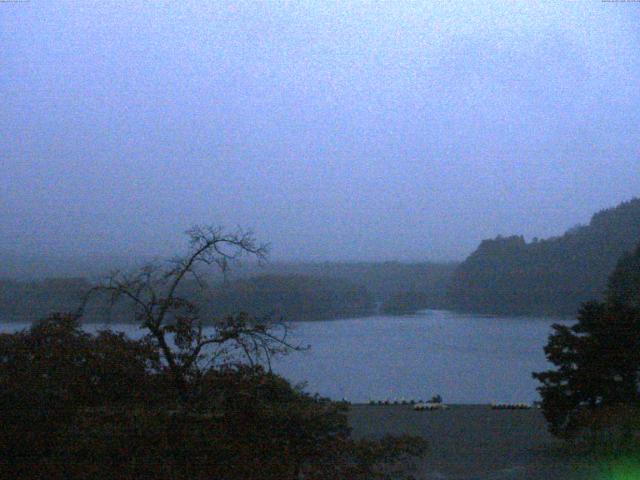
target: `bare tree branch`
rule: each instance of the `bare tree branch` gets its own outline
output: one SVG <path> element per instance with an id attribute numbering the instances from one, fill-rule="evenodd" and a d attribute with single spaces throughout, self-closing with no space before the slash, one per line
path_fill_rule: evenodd
<path id="1" fill-rule="evenodd" d="M 183 400 L 187 400 L 197 381 L 202 378 L 204 369 L 213 367 L 221 358 L 228 366 L 234 363 L 235 352 L 242 352 L 241 357 L 253 367 L 264 358 L 270 371 L 273 356 L 301 348 L 288 342 L 286 325 L 278 324 L 280 335 L 275 332 L 273 324 L 260 323 L 239 312 L 211 325 L 212 334 L 205 335 L 197 304 L 180 296 L 181 289 L 187 277 L 193 279 L 200 291 L 205 293 L 206 283 L 198 270 L 199 267 L 215 267 L 225 274 L 231 263 L 245 256 L 256 258 L 260 262 L 265 260 L 268 246 L 257 243 L 252 232 L 238 229 L 233 233 L 225 233 L 222 228 L 210 226 L 195 226 L 186 232 L 189 238 L 189 250 L 186 255 L 172 259 L 164 266 L 155 263 L 147 265 L 132 273 L 113 272 L 102 284 L 92 289 L 81 308 L 81 313 L 90 298 L 98 294 L 106 294 L 109 298 L 111 307 L 122 298 L 131 303 L 133 319 L 143 327 L 154 340 L 165 364 L 174 377 L 175 385 Z"/>

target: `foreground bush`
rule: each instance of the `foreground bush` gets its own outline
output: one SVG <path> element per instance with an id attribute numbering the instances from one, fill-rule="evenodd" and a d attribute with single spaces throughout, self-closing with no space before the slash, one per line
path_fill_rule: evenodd
<path id="1" fill-rule="evenodd" d="M 172 371 L 160 361 L 157 348 L 149 338 L 135 341 L 109 331 L 91 335 L 80 330 L 77 318 L 69 315 L 55 315 L 36 324 L 28 331 L 0 335 L 0 469 L 1 478 L 156 479 L 272 479 L 399 478 L 406 473 L 406 460 L 421 454 L 425 447 L 423 440 L 408 437 L 384 439 L 380 441 L 354 441 L 350 436 L 345 405 L 310 396 L 259 366 L 228 363 L 199 369 L 197 379 L 190 383 L 188 401 L 176 387 Z"/>

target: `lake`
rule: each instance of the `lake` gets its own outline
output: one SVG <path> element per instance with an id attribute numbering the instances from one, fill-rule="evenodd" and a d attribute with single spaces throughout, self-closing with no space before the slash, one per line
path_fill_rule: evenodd
<path id="1" fill-rule="evenodd" d="M 538 399 L 537 383 L 531 376 L 531 372 L 549 368 L 543 350 L 553 323 L 572 324 L 572 320 L 512 317 L 492 317 L 462 314 L 446 311 L 428 310 L 407 316 L 380 316 L 339 320 L 293 323 L 291 336 L 299 344 L 312 346 L 308 351 L 294 353 L 275 362 L 273 369 L 295 383 L 307 381 L 307 391 L 336 399 L 345 398 L 354 402 L 365 402 L 371 399 L 427 399 L 436 394 L 440 394 L 447 403 L 531 402 Z M 138 337 L 141 331 L 136 326 L 119 324 L 110 327 Z M 0 323 L 0 332 L 24 328 L 26 324 Z M 86 327 L 90 332 L 104 326 L 93 324 Z"/>

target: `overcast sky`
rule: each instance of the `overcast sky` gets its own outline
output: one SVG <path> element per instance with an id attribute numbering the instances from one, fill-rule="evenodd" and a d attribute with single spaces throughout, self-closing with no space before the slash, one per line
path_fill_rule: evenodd
<path id="1" fill-rule="evenodd" d="M 379 2 L 227 2 L 50 2 L 34 0 L 24 3 L 0 3 L 0 250 L 51 254 L 169 254 L 180 250 L 183 231 L 196 222 L 252 228 L 260 239 L 271 243 L 271 259 L 322 260 L 463 259 L 483 238 L 522 233 L 526 238 L 554 236 L 578 223 L 587 223 L 592 213 L 640 194 L 640 3 L 604 2 Z"/>

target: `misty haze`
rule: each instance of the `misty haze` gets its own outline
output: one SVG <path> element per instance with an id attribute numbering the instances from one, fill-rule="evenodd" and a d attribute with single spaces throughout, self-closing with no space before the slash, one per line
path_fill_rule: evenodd
<path id="1" fill-rule="evenodd" d="M 1 0 L 0 17 L 0 478 L 49 479 L 457 479 L 640 478 L 640 1 L 548 2 L 455 1 L 441 2 L 147 2 L 59 3 Z"/>

